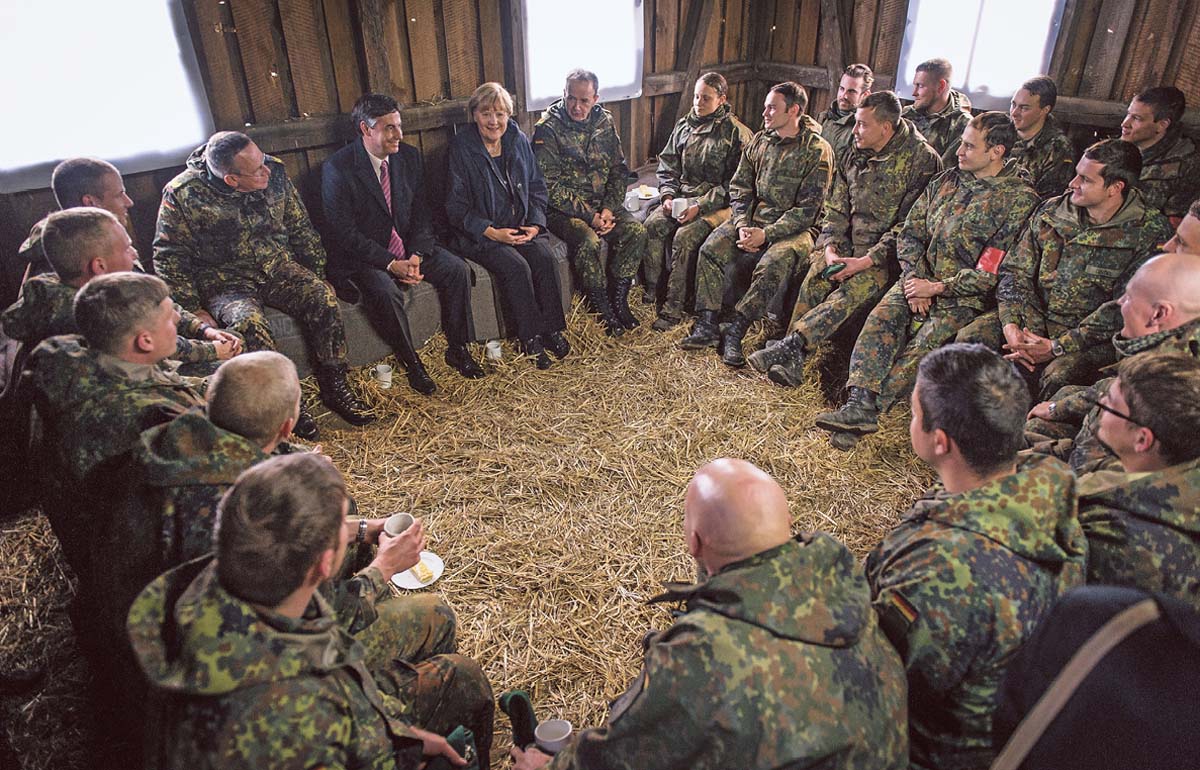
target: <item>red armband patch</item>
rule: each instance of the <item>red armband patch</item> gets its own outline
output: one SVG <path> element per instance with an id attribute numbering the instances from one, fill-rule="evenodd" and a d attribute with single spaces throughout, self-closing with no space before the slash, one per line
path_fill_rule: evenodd
<path id="1" fill-rule="evenodd" d="M 1006 252 L 993 247 L 988 247 L 983 250 L 975 268 L 995 275 L 998 271 L 998 268 L 1006 255 Z"/>

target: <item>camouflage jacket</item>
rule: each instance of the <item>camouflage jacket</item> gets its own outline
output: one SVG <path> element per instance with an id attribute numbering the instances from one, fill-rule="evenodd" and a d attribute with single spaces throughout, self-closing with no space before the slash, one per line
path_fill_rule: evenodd
<path id="1" fill-rule="evenodd" d="M 971 102 L 965 94 L 951 89 L 946 107 L 938 113 L 930 113 L 916 109 L 914 104 L 907 106 L 902 113 L 902 117 L 909 119 L 930 144 L 941 156 L 945 168 L 957 167 L 957 149 L 961 141 L 962 132 L 971 119 Z"/>
<path id="2" fill-rule="evenodd" d="M 586 121 L 578 122 L 571 120 L 561 99 L 548 106 L 535 126 L 532 144 L 537 162 L 547 185 L 548 207 L 570 217 L 578 218 L 590 224 L 594 215 L 605 208 L 615 212 L 622 206 L 626 190 L 627 166 L 611 112 L 598 105 L 594 106 Z"/>
<path id="3" fill-rule="evenodd" d="M 905 767 L 907 756 L 905 691 L 902 666 L 872 616 L 866 583 L 851 553 L 833 538 L 820 533 L 797 539 L 729 566 L 697 585 L 676 584 L 652 602 L 685 602 L 685 611 L 670 629 L 647 638 L 643 670 L 629 690 L 613 704 L 606 727 L 585 730 L 550 762 L 551 770 L 717 769 L 760 770 L 807 767 L 880 769 Z"/>
<path id="4" fill-rule="evenodd" d="M 1139 185 L 1148 206 L 1159 209 L 1176 226 L 1187 213 L 1191 203 L 1200 197 L 1200 155 L 1192 139 L 1179 133 L 1169 133 L 1143 153 L 1143 164 Z"/>
<path id="5" fill-rule="evenodd" d="M 739 227 L 758 226 L 765 230 L 768 244 L 808 231 L 817 221 L 831 182 L 834 162 L 830 146 L 820 135 L 820 128 L 809 116 L 803 115 L 798 136 L 784 139 L 771 129 L 758 132 L 747 146 L 730 183 L 730 195 L 735 225 Z"/>
<path id="6" fill-rule="evenodd" d="M 1066 466 L 1053 458 L 1023 458 L 1016 472 L 965 493 L 951 494 L 937 487 L 917 502 L 866 559 L 866 572 L 882 626 L 906 663 L 909 683 L 911 766 L 944 770 L 987 768 L 994 755 L 990 731 L 996 692 L 1008 661 L 1063 592 L 1084 582 L 1086 541 L 1076 516 L 1074 477 Z"/>
<path id="7" fill-rule="evenodd" d="M 700 119 L 694 110 L 678 121 L 659 157 L 658 171 L 659 189 L 663 196 L 686 197 L 699 207 L 701 217 L 710 214 L 729 206 L 728 185 L 739 163 L 744 145 L 748 144 L 752 137 L 751 131 L 734 115 L 728 105 L 722 105 L 711 115 Z"/>
<path id="8" fill-rule="evenodd" d="M 830 144 L 835 158 L 839 158 L 844 148 L 854 146 L 852 132 L 856 119 L 856 110 L 851 110 L 843 114 L 834 102 L 832 106 L 818 115 L 816 121 L 820 126 L 820 134 Z"/>
<path id="9" fill-rule="evenodd" d="M 1062 194 L 1075 174 L 1075 150 L 1070 140 L 1063 132 L 1052 115 L 1047 115 L 1043 127 L 1035 136 L 1028 140 L 1018 138 L 1009 155 L 1030 173 L 1034 188 L 1042 200 Z"/>
<path id="10" fill-rule="evenodd" d="M 932 176 L 941 171 L 941 161 L 931 147 L 921 139 L 910 122 L 902 119 L 895 135 L 877 154 L 847 146 L 840 154 L 832 186 L 824 205 L 821 235 L 815 246 L 820 250 L 832 244 L 843 257 L 869 256 L 877 267 L 893 267 L 896 261 L 895 252 L 896 234 L 913 204 L 925 189 Z"/>
<path id="11" fill-rule="evenodd" d="M 77 333 L 73 312 L 73 304 L 77 289 L 62 283 L 54 273 L 33 275 L 23 284 L 18 301 L 4 311 L 0 320 L 7 335 L 30 346 L 52 336 Z M 216 361 L 218 357 L 215 344 L 198 338 L 202 335 L 200 318 L 176 305 L 180 315 L 176 352 L 171 359 L 182 362 L 197 362 Z"/>
<path id="12" fill-rule="evenodd" d="M 188 311 L 200 310 L 208 299 L 231 290 L 255 291 L 281 262 L 293 259 L 323 278 L 326 258 L 318 236 L 282 162 L 271 156 L 264 157 L 271 178 L 263 191 L 238 193 L 207 171 L 204 145 L 190 155 L 186 170 L 169 182 L 163 191 L 153 248 L 154 271 L 171 286 L 173 298 Z"/>
<path id="13" fill-rule="evenodd" d="M 1174 596 L 1200 610 L 1200 460 L 1192 460 L 1157 472 L 1135 473 L 1101 471 L 1083 476 L 1079 483 L 1079 517 L 1088 540 L 1087 581 L 1092 583 L 1129 586 Z"/>
<path id="14" fill-rule="evenodd" d="M 1001 265 L 997 295 L 1001 325 L 1011 323 L 1059 341 L 1068 353 L 1108 342 L 1123 324 L 1116 302 L 1135 271 L 1159 250 L 1160 245 L 1172 235 L 1168 221 L 1157 211 L 1146 207 L 1139 191 L 1131 190 L 1121 208 L 1106 224 L 1090 224 L 1086 211 L 1072 204 L 1070 192 L 1044 202 L 1030 218 L 1016 246 Z"/>
<path id="15" fill-rule="evenodd" d="M 139 664 L 158 696 L 166 699 L 162 729 L 156 731 L 158 767 L 202 770 L 352 768 L 379 770 L 416 766 L 421 748 L 410 737 L 405 705 L 380 690 L 364 662 L 364 649 L 338 624 L 329 605 L 316 593 L 302 620 L 260 611 L 224 590 L 217 581 L 215 563 L 206 558 L 183 565 L 155 579 L 135 599 L 128 616 L 128 635 Z"/>
<path id="16" fill-rule="evenodd" d="M 130 450 L 145 429 L 172 420 L 191 407 L 204 406 L 203 398 L 195 387 L 196 381 L 180 377 L 167 366 L 131 364 L 106 354 L 88 349 L 83 338 L 77 335 L 54 336 L 39 344 L 28 357 L 24 376 L 28 378 L 33 389 L 35 407 L 43 423 L 43 445 L 50 451 L 55 468 L 66 472 L 67 477 L 58 480 L 67 485 L 82 482 L 97 465 Z"/>
<path id="17" fill-rule="evenodd" d="M 954 166 L 935 176 L 914 203 L 896 237 L 896 252 L 904 280 L 911 276 L 945 283 L 945 291 L 933 301 L 935 306 L 965 306 L 982 311 L 990 301 L 996 282 L 997 266 L 1014 245 L 1026 219 L 1039 201 L 1024 172 L 1014 161 L 1008 161 L 998 175 L 981 179 Z"/>

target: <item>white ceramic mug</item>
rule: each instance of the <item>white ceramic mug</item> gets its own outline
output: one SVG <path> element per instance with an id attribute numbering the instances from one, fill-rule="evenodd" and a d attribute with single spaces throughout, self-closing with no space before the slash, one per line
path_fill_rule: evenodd
<path id="1" fill-rule="evenodd" d="M 674 198 L 671 202 L 671 213 L 673 218 L 678 219 L 690 208 L 691 204 L 689 200 L 685 198 Z"/>
<path id="2" fill-rule="evenodd" d="M 390 389 L 392 385 L 393 371 L 393 367 L 387 364 L 380 363 L 373 369 L 373 376 L 381 389 Z"/>
<path id="3" fill-rule="evenodd" d="M 624 206 L 627 211 L 632 212 L 637 212 L 641 206 L 641 202 L 638 195 L 638 191 L 635 189 L 628 192 L 627 193 L 624 200 Z"/>
<path id="4" fill-rule="evenodd" d="M 415 517 L 409 513 L 402 512 L 391 515 L 384 523 L 384 532 L 391 536 L 398 536 L 408 529 L 415 521 Z"/>
<path id="5" fill-rule="evenodd" d="M 490 360 L 496 361 L 502 359 L 502 345 L 500 341 L 496 340 L 493 340 L 486 343 L 485 348 L 485 355 Z"/>
<path id="6" fill-rule="evenodd" d="M 551 719 L 538 724 L 535 730 L 535 739 L 538 747 L 546 753 L 553 754 L 564 749 L 571 737 L 573 730 L 573 726 L 569 721 L 562 719 Z"/>

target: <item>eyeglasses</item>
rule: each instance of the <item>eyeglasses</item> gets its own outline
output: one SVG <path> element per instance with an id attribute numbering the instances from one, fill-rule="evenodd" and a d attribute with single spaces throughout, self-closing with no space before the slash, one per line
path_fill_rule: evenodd
<path id="1" fill-rule="evenodd" d="M 358 507 L 354 497 L 347 495 L 347 498 L 349 503 L 346 518 L 354 518 L 358 517 Z"/>
<path id="2" fill-rule="evenodd" d="M 1101 399 L 1097 399 L 1083 394 L 1082 400 L 1102 410 L 1139 427 L 1146 427 L 1128 415 L 1116 410 L 1104 403 Z"/>

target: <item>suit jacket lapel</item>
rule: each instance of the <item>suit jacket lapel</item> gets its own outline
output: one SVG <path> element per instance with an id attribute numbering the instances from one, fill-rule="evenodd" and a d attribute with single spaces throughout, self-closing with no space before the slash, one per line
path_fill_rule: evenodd
<path id="1" fill-rule="evenodd" d="M 355 169 L 356 173 L 372 197 L 381 208 L 384 213 L 390 220 L 391 216 L 387 206 L 379 180 L 375 173 L 374 168 L 368 157 L 366 149 L 362 145 L 361 140 L 358 140 L 355 155 Z M 391 162 L 389 164 L 389 176 L 392 176 Z"/>

